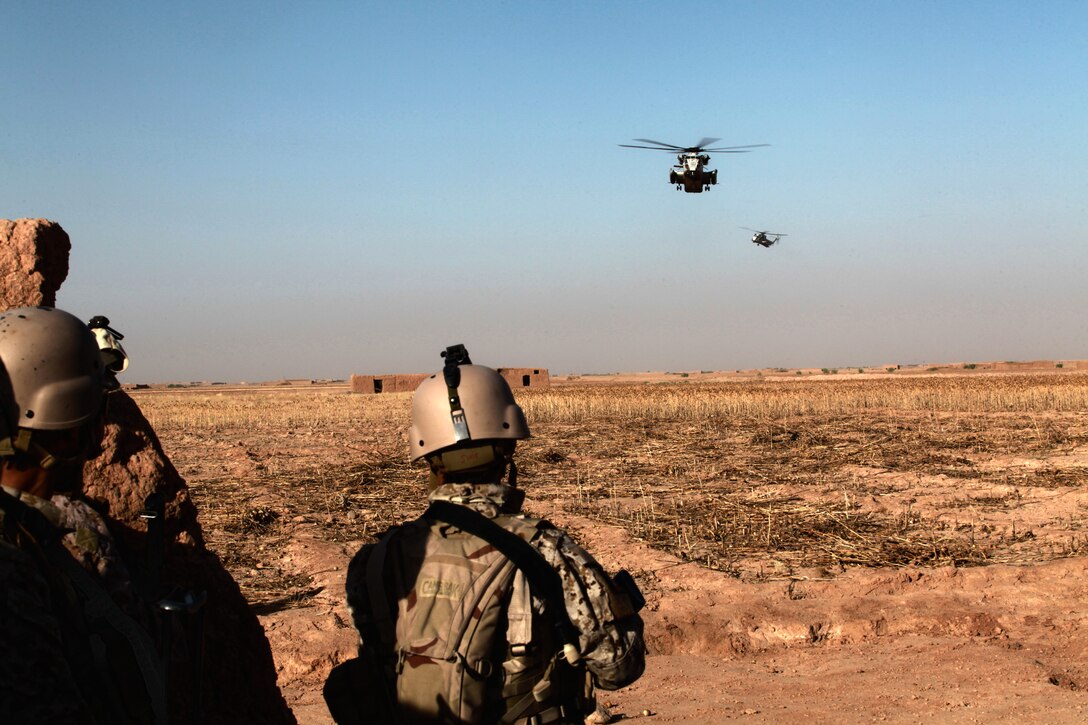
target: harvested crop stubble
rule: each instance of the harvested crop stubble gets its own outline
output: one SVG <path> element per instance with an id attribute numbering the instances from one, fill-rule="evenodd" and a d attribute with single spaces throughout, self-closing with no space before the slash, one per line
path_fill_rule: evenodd
<path id="1" fill-rule="evenodd" d="M 534 431 L 517 456 L 530 503 L 552 501 L 558 509 L 627 528 L 635 536 L 684 558 L 746 576 L 787 576 L 800 567 L 820 565 L 974 564 L 1041 561 L 1086 551 L 1084 511 L 1088 501 L 1067 507 L 1074 515 L 1047 518 L 1046 495 L 1079 501 L 1088 480 L 1084 460 L 1088 445 L 1088 375 L 1068 374 L 859 380 L 819 379 L 725 383 L 622 384 L 515 391 Z M 299 526 L 316 527 L 328 541 L 368 541 L 392 524 L 418 514 L 424 508 L 424 467 L 407 462 L 408 394 L 354 395 L 307 390 L 268 392 L 137 392 L 133 396 L 156 428 L 168 452 L 191 487 L 210 546 L 221 555 L 251 601 L 264 603 L 307 588 L 308 583 L 278 564 L 275 554 Z"/>
<path id="2" fill-rule="evenodd" d="M 575 422 L 610 417 L 641 419 L 701 419 L 738 415 L 775 418 L 813 413 L 831 413 L 879 409 L 958 412 L 1043 412 L 1082 411 L 1088 409 L 1088 375 L 998 375 L 969 377 L 876 379 L 872 380 L 807 378 L 798 380 L 589 386 L 585 387 L 554 387 L 546 391 L 519 391 L 520 400 L 531 422 Z"/>

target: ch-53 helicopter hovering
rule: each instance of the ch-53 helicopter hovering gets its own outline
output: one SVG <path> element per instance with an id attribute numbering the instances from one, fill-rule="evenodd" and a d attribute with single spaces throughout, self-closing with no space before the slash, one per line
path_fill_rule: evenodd
<path id="1" fill-rule="evenodd" d="M 769 144 L 759 144 L 743 146 L 707 148 L 708 146 L 720 140 L 716 138 L 704 138 L 692 147 L 681 147 L 648 139 L 633 139 L 646 144 L 656 144 L 653 146 L 618 144 L 622 147 L 664 151 L 677 154 L 678 163 L 670 170 L 669 183 L 674 184 L 677 190 L 682 189 L 689 193 L 701 193 L 717 183 L 717 170 L 705 169 L 710 160 L 709 153 L 744 153 L 753 148 L 769 146 Z"/>
<path id="2" fill-rule="evenodd" d="M 768 248 L 779 242 L 780 238 L 789 235 L 782 233 L 776 233 L 768 231 L 762 231 L 744 227 L 741 228 L 754 233 L 752 237 L 752 242 L 763 247 Z"/>

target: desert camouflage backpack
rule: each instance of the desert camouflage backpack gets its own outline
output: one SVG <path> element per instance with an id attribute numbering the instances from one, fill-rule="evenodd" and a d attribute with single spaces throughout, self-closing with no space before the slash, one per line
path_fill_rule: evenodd
<path id="1" fill-rule="evenodd" d="M 457 723 L 578 722 L 588 706 L 585 699 L 586 676 L 583 668 L 571 666 L 564 657 L 552 613 L 534 612 L 529 583 L 542 577 L 534 564 L 547 565 L 536 549 L 528 545 L 548 523 L 511 516 L 501 516 L 493 522 L 520 541 L 517 545 L 531 553 L 515 552 L 517 563 L 504 552 L 516 547 L 509 541 L 490 541 L 456 526 L 426 514 L 421 519 L 392 530 L 375 547 L 365 565 L 371 622 L 379 640 L 370 653 L 395 699 L 399 722 L 452 722 Z M 562 597 L 557 604 L 567 625 Z M 538 560 L 526 565 L 526 555 Z M 557 586 L 559 577 L 549 568 Z M 391 603 L 396 605 L 395 623 Z"/>

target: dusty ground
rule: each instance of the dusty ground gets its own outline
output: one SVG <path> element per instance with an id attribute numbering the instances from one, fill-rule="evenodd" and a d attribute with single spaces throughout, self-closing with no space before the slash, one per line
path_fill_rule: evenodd
<path id="1" fill-rule="evenodd" d="M 861 415 L 813 414 L 782 419 L 632 420 L 539 423 L 520 454 L 529 510 L 568 528 L 609 570 L 627 568 L 639 579 L 649 602 L 644 614 L 650 651 L 645 678 L 622 692 L 600 694 L 617 718 L 665 722 L 794 721 L 1083 722 L 1088 719 L 1088 623 L 1083 609 L 1088 587 L 1085 529 L 1088 473 L 1088 414 L 1082 412 L 1016 413 L 926 413 L 882 409 Z M 333 429 L 315 418 L 276 426 L 277 402 L 269 401 L 265 424 L 245 423 L 245 415 L 187 419 L 164 411 L 172 395 L 186 408 L 182 392 L 134 395 L 157 428 L 167 451 L 193 490 L 211 547 L 220 554 L 261 616 L 278 664 L 281 686 L 301 723 L 328 723 L 319 688 L 332 665 L 353 654 L 355 641 L 343 602 L 343 577 L 350 554 L 387 525 L 422 511 L 422 475 L 406 461 L 407 396 L 383 402 L 382 426 L 367 417 Z M 190 399 L 211 411 L 247 394 L 227 392 Z M 338 391 L 290 392 L 292 410 L 312 396 L 343 395 Z M 371 396 L 353 396 L 351 405 L 375 405 Z"/>

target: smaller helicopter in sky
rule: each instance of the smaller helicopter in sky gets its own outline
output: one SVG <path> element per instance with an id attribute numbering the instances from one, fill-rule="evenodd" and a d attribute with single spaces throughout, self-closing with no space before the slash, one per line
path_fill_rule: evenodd
<path id="1" fill-rule="evenodd" d="M 768 248 L 774 245 L 783 237 L 789 235 L 782 233 L 776 233 L 768 231 L 762 231 L 744 227 L 740 228 L 753 232 L 752 243 Z"/>
<path id="2" fill-rule="evenodd" d="M 621 147 L 646 149 L 664 151 L 677 154 L 678 163 L 670 170 L 669 183 L 674 184 L 677 190 L 681 189 L 689 193 L 701 193 L 717 183 L 717 171 L 705 168 L 710 160 L 709 153 L 744 153 L 753 148 L 768 146 L 770 144 L 759 144 L 743 146 L 707 148 L 708 146 L 720 140 L 716 138 L 704 138 L 692 147 L 681 147 L 648 139 L 633 139 L 636 141 L 654 146 L 619 144 Z"/>

